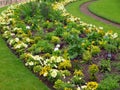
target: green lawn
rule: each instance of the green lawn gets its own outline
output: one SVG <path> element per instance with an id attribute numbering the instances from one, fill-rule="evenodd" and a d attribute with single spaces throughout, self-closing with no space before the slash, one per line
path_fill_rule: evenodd
<path id="1" fill-rule="evenodd" d="M 105 31 L 112 30 L 119 33 L 120 35 L 120 28 L 115 27 L 111 25 L 106 24 L 91 17 L 85 14 L 80 11 L 80 5 L 87 1 L 90 1 L 88 0 L 79 0 L 81 1 L 74 2 L 67 5 L 66 8 L 68 12 L 77 17 L 80 17 L 82 21 L 86 22 L 90 24 L 93 24 L 97 26 L 101 26 L 105 28 L 104 29 Z"/>
<path id="2" fill-rule="evenodd" d="M 107 19 L 111 20 L 115 22 L 120 23 L 120 0 L 99 0 L 97 1 L 92 3 L 89 7 L 90 10 L 96 14 Z"/>
<path id="3" fill-rule="evenodd" d="M 11 51 L 7 46 L 5 42 L 1 37 L 1 34 L 0 37 L 0 90 L 49 90 L 47 86 L 41 82 L 38 78 L 27 69 L 21 61 L 21 60 L 18 59 Z M 7 8 L 0 8 L 0 12 L 1 11 L 5 9 Z"/>

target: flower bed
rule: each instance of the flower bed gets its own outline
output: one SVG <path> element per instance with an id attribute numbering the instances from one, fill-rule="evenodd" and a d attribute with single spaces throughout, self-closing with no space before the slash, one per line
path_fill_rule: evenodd
<path id="1" fill-rule="evenodd" d="M 95 89 L 101 90 L 105 90 L 115 89 L 119 87 L 119 83 L 120 79 L 118 79 L 120 69 L 115 67 L 116 62 L 120 64 L 120 39 L 117 33 L 113 33 L 112 31 L 104 32 L 102 27 L 97 27 L 94 25 L 85 23 L 78 18 L 71 15 L 65 10 L 64 6 L 71 2 L 75 1 L 77 0 L 68 0 L 59 2 L 51 1 L 44 1 L 37 0 L 29 2 L 13 6 L 10 7 L 1 14 L 0 21 L 0 27 L 3 38 L 5 39 L 10 47 L 20 59 L 24 62 L 27 67 L 39 76 L 42 76 L 52 84 L 54 89 L 59 90 L 97 90 Z M 112 79 L 115 81 L 113 86 L 109 89 L 107 87 L 103 87 L 105 80 L 101 81 L 106 72 L 109 73 L 116 73 L 115 79 Z M 114 77 L 112 74 L 110 78 Z M 110 81 L 109 77 L 107 80 Z M 111 64 L 114 63 L 114 65 Z"/>

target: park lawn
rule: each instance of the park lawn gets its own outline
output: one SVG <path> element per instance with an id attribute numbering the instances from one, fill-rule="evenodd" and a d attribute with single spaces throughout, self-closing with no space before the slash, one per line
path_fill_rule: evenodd
<path id="1" fill-rule="evenodd" d="M 0 34 L 0 90 L 49 90 L 47 86 L 44 84 L 33 74 L 25 67 L 21 60 L 18 59 L 11 51 L 7 46 L 5 42 L 2 38 Z M 7 8 L 5 6 L 4 8 L 0 8 L 0 12 L 5 9 Z"/>
<path id="2" fill-rule="evenodd" d="M 81 20 L 87 23 L 92 24 L 93 24 L 99 27 L 100 25 L 100 27 L 104 27 L 104 29 L 105 31 L 112 30 L 115 32 L 118 32 L 116 33 L 120 34 L 120 28 L 110 25 L 109 25 L 105 23 L 95 19 L 85 14 L 80 11 L 80 5 L 90 0 L 81 0 L 79 1 L 78 1 L 71 3 L 66 6 L 67 11 L 70 13 L 74 16 L 81 18 Z"/>
<path id="3" fill-rule="evenodd" d="M 94 2 L 90 5 L 89 6 L 89 10 L 96 14 L 97 15 L 103 17 L 107 19 L 115 22 L 120 23 L 120 1 L 118 0 L 98 0 Z"/>

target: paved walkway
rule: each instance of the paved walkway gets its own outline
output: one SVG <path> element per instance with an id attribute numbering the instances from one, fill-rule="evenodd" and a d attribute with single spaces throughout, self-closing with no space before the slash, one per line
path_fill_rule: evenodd
<path id="1" fill-rule="evenodd" d="M 92 12 L 88 9 L 88 6 L 95 1 L 98 1 L 96 0 L 93 0 L 89 1 L 85 3 L 83 3 L 80 7 L 81 12 L 85 13 L 85 14 L 94 18 L 107 24 L 111 24 L 112 25 L 120 28 L 120 23 L 117 23 L 113 21 L 107 19 L 99 16 Z"/>

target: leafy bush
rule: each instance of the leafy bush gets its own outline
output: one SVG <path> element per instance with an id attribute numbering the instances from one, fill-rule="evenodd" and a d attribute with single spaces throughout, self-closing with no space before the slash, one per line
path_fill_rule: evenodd
<path id="1" fill-rule="evenodd" d="M 110 60 L 103 60 L 105 59 L 101 60 L 99 64 L 100 70 L 102 72 L 104 72 L 109 71 L 110 73 L 111 69 L 111 65 Z"/>
<path id="2" fill-rule="evenodd" d="M 112 75 L 111 77 L 111 75 L 107 75 L 107 77 L 100 82 L 98 87 L 97 90 L 115 90 L 119 88 L 120 86 L 118 82 L 118 80 L 120 80 L 120 79 L 116 78 L 118 77 Z"/>
<path id="3" fill-rule="evenodd" d="M 72 65 L 70 61 L 71 60 L 66 60 L 62 62 L 58 65 L 59 70 L 60 69 L 68 69 L 72 67 Z"/>
<path id="4" fill-rule="evenodd" d="M 35 66 L 34 66 L 33 70 L 35 73 L 40 72 L 40 71 L 42 67 L 39 65 Z"/>
<path id="5" fill-rule="evenodd" d="M 105 50 L 109 53 L 113 53 L 117 51 L 117 47 L 114 45 L 110 44 L 106 44 L 105 46 Z"/>
<path id="6" fill-rule="evenodd" d="M 92 56 L 90 51 L 84 51 L 83 54 L 82 59 L 83 57 L 84 62 L 89 63 L 91 62 Z"/>
<path id="7" fill-rule="evenodd" d="M 53 87 L 57 90 L 65 90 L 65 88 L 73 88 L 73 85 L 69 83 L 63 82 L 62 80 L 58 79 L 54 84 L 54 86 Z"/>
<path id="8" fill-rule="evenodd" d="M 52 36 L 51 41 L 52 43 L 56 44 L 60 43 L 60 38 L 56 36 Z"/>
<path id="9" fill-rule="evenodd" d="M 92 55 L 94 55 L 99 54 L 101 50 L 100 49 L 98 46 L 93 46 L 92 44 L 91 51 Z"/>
<path id="10" fill-rule="evenodd" d="M 96 80 L 96 78 L 95 74 L 100 71 L 99 70 L 99 69 L 97 65 L 95 64 L 93 64 L 89 66 L 88 71 L 90 74 L 90 79 L 92 80 Z"/>

